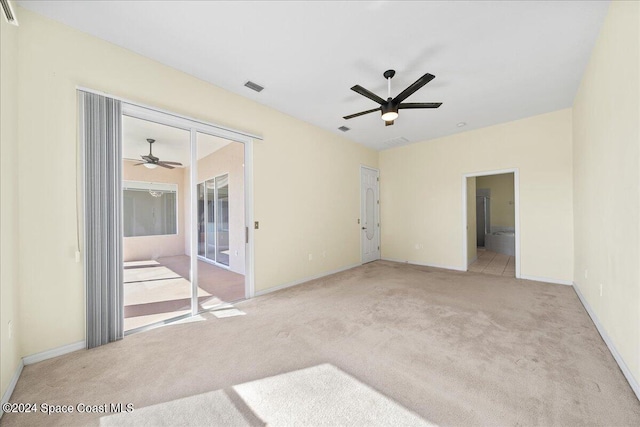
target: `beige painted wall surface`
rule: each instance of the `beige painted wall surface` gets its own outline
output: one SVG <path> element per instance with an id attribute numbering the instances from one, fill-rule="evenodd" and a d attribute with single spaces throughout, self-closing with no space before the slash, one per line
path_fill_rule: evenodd
<path id="1" fill-rule="evenodd" d="M 178 211 L 178 235 L 126 237 L 123 240 L 124 261 L 132 261 L 156 259 L 160 257 L 179 255 L 184 255 L 185 227 L 185 214 L 183 200 L 188 199 L 184 185 L 185 168 L 166 169 L 159 167 L 152 170 L 142 166 L 133 166 L 139 161 L 123 160 L 123 180 L 178 184 L 178 197 L 177 201 Z"/>
<path id="2" fill-rule="evenodd" d="M 429 141 L 383 151 L 380 155 L 381 183 L 381 207 L 384 226 L 382 232 L 382 256 L 386 258 L 458 269 L 466 269 L 467 254 L 463 252 L 464 231 L 462 205 L 462 182 L 463 174 L 517 168 L 520 173 L 521 275 L 571 282 L 572 278 L 573 251 L 572 218 L 572 186 L 571 109 L 559 111 Z M 416 249 L 416 244 L 423 244 L 424 249 Z"/>
<path id="3" fill-rule="evenodd" d="M 510 173 L 508 174 L 502 174 L 478 177 L 476 182 L 477 188 L 491 189 L 490 204 L 490 223 L 491 227 L 515 227 L 514 183 L 514 175 Z"/>
<path id="4" fill-rule="evenodd" d="M 245 274 L 245 244 L 244 171 L 244 144 L 233 142 L 198 161 L 198 182 L 200 183 L 227 173 L 229 177 L 229 269 L 240 274 Z M 190 254 L 190 248 L 188 240 L 185 244 L 185 253 Z"/>
<path id="5" fill-rule="evenodd" d="M 639 2 L 612 2 L 576 97 L 573 110 L 574 166 L 575 282 L 594 311 L 637 381 L 640 382 L 640 173 L 640 8 Z"/>
<path id="6" fill-rule="evenodd" d="M 84 291 L 81 265 L 74 262 L 76 239 L 76 86 L 87 87 L 224 126 L 262 135 L 265 139 L 254 143 L 254 218 L 260 222 L 260 229 L 255 231 L 255 289 L 262 290 L 359 263 L 359 173 L 361 164 L 378 167 L 378 153 L 346 139 L 209 84 L 146 58 L 39 16 L 19 7 L 20 25 L 19 139 L 20 243 L 20 307 L 22 326 L 30 334 L 24 337 L 22 354 L 31 354 L 84 339 Z M 29 226 L 41 220 L 41 206 L 48 206 L 48 223 L 40 227 Z M 36 257 L 40 268 L 33 269 L 30 261 Z M 36 187 L 43 190 L 36 193 L 28 190 Z M 315 255 L 313 261 L 308 261 L 309 252 Z"/>
<path id="7" fill-rule="evenodd" d="M 19 226 L 18 201 L 18 80 L 18 28 L 7 23 L 4 18 L 0 18 L 0 220 L 0 310 L 0 397 L 4 395 L 11 380 L 19 365 L 21 356 L 19 341 L 22 337 L 18 312 L 19 276 L 18 272 Z M 13 339 L 8 336 L 8 321 L 13 323 Z"/>
<path id="8" fill-rule="evenodd" d="M 467 178 L 467 266 L 477 259 L 477 234 L 476 211 L 476 189 L 477 177 Z"/>

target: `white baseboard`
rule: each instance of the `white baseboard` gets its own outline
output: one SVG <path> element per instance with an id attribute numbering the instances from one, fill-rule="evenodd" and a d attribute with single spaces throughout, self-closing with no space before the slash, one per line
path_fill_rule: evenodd
<path id="1" fill-rule="evenodd" d="M 24 365 L 22 360 L 20 360 L 19 364 L 11 380 L 7 389 L 3 395 L 0 404 L 3 404 L 9 402 L 16 385 L 23 369 Z M 0 419 L 4 412 L 0 408 Z"/>
<path id="2" fill-rule="evenodd" d="M 354 268 L 359 266 L 362 264 L 353 264 L 341 268 L 325 272 L 312 276 L 297 280 L 273 287 L 255 292 L 254 296 L 256 297 L 259 296 L 274 292 L 294 286 L 313 280 L 317 279 L 334 274 Z"/>
<path id="3" fill-rule="evenodd" d="M 467 271 L 466 269 L 456 266 L 449 266 L 434 264 L 426 263 L 412 262 L 405 260 L 390 258 L 382 258 L 382 260 L 407 264 L 413 265 L 430 267 L 450 270 L 459 271 Z"/>
<path id="4" fill-rule="evenodd" d="M 620 368 L 627 381 L 639 400 L 640 400 L 640 386 L 627 366 L 624 360 L 620 354 L 593 310 L 582 294 L 577 284 L 573 282 L 573 288 L 582 304 L 592 320 L 601 336 Z"/>
<path id="5" fill-rule="evenodd" d="M 77 342 L 38 353 L 23 357 L 24 365 L 28 365 L 49 359 L 86 348 L 86 342 L 84 341 Z"/>
<path id="6" fill-rule="evenodd" d="M 563 280 L 545 277 L 541 277 L 525 275 L 522 275 L 518 278 L 522 279 L 548 283 L 555 284 L 557 284 L 570 286 L 574 285 L 572 281 Z"/>

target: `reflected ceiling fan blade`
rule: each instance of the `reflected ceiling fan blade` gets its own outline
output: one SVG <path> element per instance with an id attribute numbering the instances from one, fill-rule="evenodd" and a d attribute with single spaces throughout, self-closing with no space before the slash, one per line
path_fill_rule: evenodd
<path id="1" fill-rule="evenodd" d="M 408 87 L 392 100 L 395 105 L 400 103 L 422 87 L 428 83 L 436 77 L 430 73 L 426 73 L 426 74 L 419 78 L 418 80 Z"/>
<path id="2" fill-rule="evenodd" d="M 133 166 L 136 166 L 143 165 L 147 163 L 145 162 L 140 162 L 142 163 L 138 163 Z"/>
<path id="3" fill-rule="evenodd" d="M 436 108 L 440 107 L 443 103 L 402 103 L 397 107 L 400 109 L 415 109 L 432 108 Z"/>
<path id="4" fill-rule="evenodd" d="M 170 169 L 174 169 L 174 167 L 169 165 L 164 162 L 159 161 L 161 162 L 155 163 L 159 166 Z"/>
<path id="5" fill-rule="evenodd" d="M 389 126 L 394 125 L 394 121 L 393 120 L 391 121 L 385 121 L 385 126 Z"/>
<path id="6" fill-rule="evenodd" d="M 371 113 L 376 111 L 380 111 L 380 108 L 376 108 L 370 110 L 364 111 L 346 116 L 343 117 L 343 119 L 349 119 L 363 115 Z"/>
<path id="7" fill-rule="evenodd" d="M 381 105 L 385 103 L 386 101 L 382 98 L 370 91 L 366 89 L 359 85 L 355 85 L 350 89 L 372 100 Z"/>
<path id="8" fill-rule="evenodd" d="M 162 161 L 162 163 L 164 163 L 168 165 L 182 166 L 182 163 L 178 162 L 168 161 Z"/>

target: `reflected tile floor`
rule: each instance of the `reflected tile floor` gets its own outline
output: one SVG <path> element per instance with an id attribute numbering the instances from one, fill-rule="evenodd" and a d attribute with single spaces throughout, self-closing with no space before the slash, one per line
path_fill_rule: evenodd
<path id="1" fill-rule="evenodd" d="M 468 271 L 501 276 L 515 277 L 515 257 L 486 250 L 482 248 L 478 248 L 478 257 L 476 261 L 469 265 Z"/>

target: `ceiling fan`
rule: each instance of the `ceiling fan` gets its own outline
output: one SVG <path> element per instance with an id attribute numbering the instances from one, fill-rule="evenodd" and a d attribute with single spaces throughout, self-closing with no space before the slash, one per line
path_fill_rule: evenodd
<path id="1" fill-rule="evenodd" d="M 383 73 L 388 83 L 388 97 L 386 101 L 377 95 L 359 85 L 355 85 L 350 89 L 380 104 L 380 107 L 373 109 L 349 115 L 342 118 L 349 119 L 377 111 L 381 111 L 381 117 L 385 122 L 385 126 L 393 125 L 395 120 L 398 116 L 399 109 L 427 109 L 438 108 L 443 103 L 403 103 L 404 100 L 435 78 L 435 76 L 429 73 L 425 74 L 395 97 L 391 99 L 391 80 L 395 74 L 395 70 L 388 70 Z"/>
<path id="2" fill-rule="evenodd" d="M 135 164 L 134 166 L 144 165 L 146 168 L 153 169 L 159 166 L 170 169 L 172 169 L 176 166 L 182 166 L 182 164 L 178 162 L 164 161 L 160 161 L 160 159 L 152 154 L 152 144 L 156 141 L 153 139 L 147 139 L 147 141 L 150 145 L 150 151 L 148 155 L 141 155 L 141 157 L 144 161 L 140 163 Z"/>

